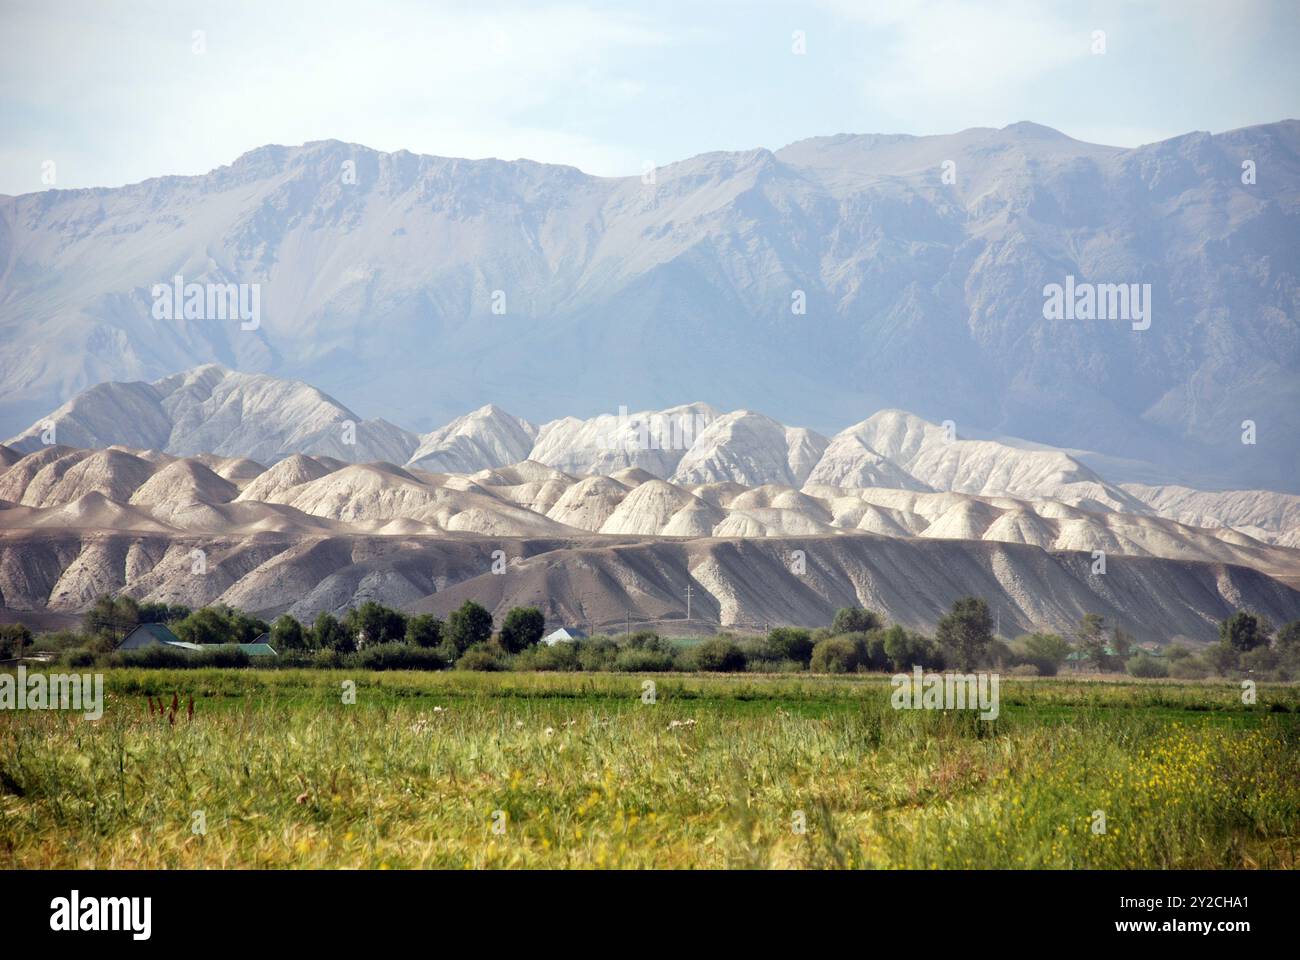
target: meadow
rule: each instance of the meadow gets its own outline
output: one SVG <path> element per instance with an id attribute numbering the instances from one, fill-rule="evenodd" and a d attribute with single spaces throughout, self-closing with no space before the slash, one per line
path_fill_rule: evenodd
<path id="1" fill-rule="evenodd" d="M 264 867 L 976 868 L 1291 868 L 1300 860 L 1300 687 L 1260 684 L 1257 703 L 1244 704 L 1237 683 L 1069 679 L 1003 680 L 1000 716 L 989 722 L 968 711 L 894 710 L 885 676 L 339 672 L 306 670 L 107 670 L 105 714 L 98 722 L 58 712 L 0 712 L 0 868 Z"/>

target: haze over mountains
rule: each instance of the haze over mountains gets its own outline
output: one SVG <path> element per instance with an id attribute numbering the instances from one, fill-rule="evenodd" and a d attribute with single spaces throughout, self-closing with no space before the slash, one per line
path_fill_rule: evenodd
<path id="1" fill-rule="evenodd" d="M 964 477 L 965 464 L 894 456 L 873 467 L 839 431 L 871 410 L 905 408 L 967 436 L 1014 435 L 1072 450 L 1113 483 L 1300 491 L 1300 268 L 1300 122 L 1289 120 L 1212 136 L 1200 132 L 1131 150 L 1085 144 L 1033 123 L 933 137 L 834 135 L 771 150 L 707 154 L 661 167 L 649 178 L 600 179 L 568 167 L 388 154 L 333 141 L 258 149 L 203 177 L 168 177 L 117 189 L 53 191 L 0 200 L 0 433 L 11 433 L 100 381 L 152 381 L 213 361 L 241 371 L 300 378 L 359 403 L 357 457 L 408 462 L 417 429 L 428 469 L 467 471 L 480 455 L 465 433 L 429 436 L 441 422 L 490 401 L 538 420 L 705 400 L 719 411 L 762 409 L 772 422 L 750 417 L 716 428 L 737 438 L 769 435 L 782 423 L 804 424 L 839 445 L 829 463 L 865 473 L 818 480 L 865 482 L 875 469 Z M 219 386 L 194 409 L 182 384 L 165 397 L 115 398 L 136 415 L 135 448 L 158 447 L 160 431 L 189 439 L 191 452 L 213 452 L 229 437 Z M 1149 330 L 1116 321 L 1044 321 L 1042 288 L 1070 276 L 1091 283 L 1151 283 L 1153 311 Z M 188 282 L 259 283 L 261 323 L 154 318 L 152 289 L 180 274 Z M 787 436 L 785 456 L 763 461 L 745 482 L 806 483 L 828 455 L 811 433 Z M 236 452 L 269 459 L 330 421 L 329 404 L 309 397 L 292 430 Z M 673 468 L 692 481 L 742 469 L 742 464 L 685 458 Z M 522 448 L 528 429 L 495 422 L 496 457 Z M 1241 443 L 1242 421 L 1256 423 L 1258 443 Z"/>

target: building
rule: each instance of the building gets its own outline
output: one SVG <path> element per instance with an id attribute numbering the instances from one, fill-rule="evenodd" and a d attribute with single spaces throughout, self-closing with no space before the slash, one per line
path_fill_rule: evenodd
<path id="1" fill-rule="evenodd" d="M 183 649 L 196 650 L 200 649 L 199 645 L 182 641 L 165 625 L 160 623 L 146 623 L 137 625 L 118 646 L 117 650 L 133 650 L 162 645 L 176 647 Z"/>
<path id="2" fill-rule="evenodd" d="M 560 642 L 572 642 L 580 639 L 584 639 L 588 636 L 585 632 L 577 628 L 569 628 L 561 627 L 542 638 L 541 642 L 548 645 L 553 645 Z"/>
<path id="3" fill-rule="evenodd" d="M 256 642 L 240 644 L 198 644 L 182 641 L 164 624 L 150 623 L 137 625 L 118 646 L 117 650 L 135 650 L 157 646 L 163 646 L 188 652 L 196 652 L 237 647 L 249 657 L 278 656 L 277 652 L 269 645 L 269 634 L 263 634 Z"/>

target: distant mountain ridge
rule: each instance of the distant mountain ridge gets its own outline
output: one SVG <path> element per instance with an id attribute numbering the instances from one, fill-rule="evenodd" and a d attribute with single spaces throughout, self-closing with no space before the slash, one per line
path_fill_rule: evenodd
<path id="1" fill-rule="evenodd" d="M 1193 133 L 1130 150 L 1087 144 L 1031 123 L 930 137 L 846 135 L 808 139 L 780 149 L 706 154 L 658 168 L 650 177 L 596 178 L 566 166 L 383 153 L 334 141 L 259 148 L 204 176 L 162 178 L 116 189 L 54 191 L 0 199 L 0 430 L 9 433 L 99 381 L 151 381 L 207 363 L 305 381 L 365 405 L 351 420 L 378 424 L 378 415 L 426 433 L 457 413 L 492 402 L 542 418 L 628 409 L 660 409 L 687 396 L 835 433 L 850 410 L 909 409 L 936 423 L 952 419 L 963 436 L 998 433 L 1105 456 L 1112 481 L 1300 490 L 1300 122 L 1290 120 L 1218 134 Z M 1142 332 L 1121 321 L 1045 321 L 1042 290 L 1073 275 L 1081 283 L 1150 283 L 1153 324 Z M 151 290 L 178 277 L 201 284 L 259 284 L 261 315 L 253 329 L 234 321 L 156 318 Z M 159 401 L 143 395 L 118 401 L 141 415 L 141 441 L 153 435 Z M 788 443 L 785 470 L 793 480 L 812 457 L 807 436 Z M 451 436 L 428 452 L 450 464 L 476 453 Z M 372 433 L 388 460 L 411 437 Z M 970 465 L 946 459 L 915 470 L 968 470 Z M 222 412 L 220 397 L 197 400 L 194 410 Z M 1257 425 L 1258 443 L 1241 444 L 1245 420 Z M 303 430 L 329 405 L 308 405 Z M 1259 171 L 1255 183 L 1242 182 L 1244 161 Z M 498 442 L 517 445 L 517 432 L 505 427 Z M 746 420 L 732 432 L 768 429 Z"/>
<path id="2" fill-rule="evenodd" d="M 979 497 L 1058 502 L 1076 510 L 1167 518 L 1201 527 L 1230 527 L 1264 542 L 1300 547 L 1300 497 L 1268 491 L 1209 492 L 1109 482 L 1068 452 L 1007 438 L 966 440 L 950 425 L 934 424 L 902 410 L 882 410 L 830 437 L 747 410 L 725 412 L 702 403 L 582 419 L 567 417 L 537 425 L 488 404 L 423 436 L 381 420 L 363 421 L 345 405 L 305 383 L 207 365 L 151 383 L 105 383 L 89 389 L 0 447 L 0 459 L 73 447 L 148 450 L 171 456 L 212 458 L 275 466 L 254 482 L 258 501 L 277 491 L 267 478 L 283 475 L 297 485 L 352 463 L 379 461 L 430 473 L 492 476 L 523 463 L 571 477 L 593 477 L 592 486 L 579 485 L 583 497 L 615 493 L 600 487 L 627 473 L 637 486 L 653 477 L 681 487 L 790 488 L 808 491 L 874 489 L 920 494 L 949 492 Z M 624 529 L 616 518 L 605 532 L 663 534 L 667 518 L 683 506 L 677 501 L 668 514 L 646 527 L 641 505 L 628 508 L 640 518 Z M 701 514 L 677 520 L 682 535 L 707 535 L 723 518 Z M 861 528 L 883 533 L 913 533 L 884 514 L 869 517 Z M 727 535 L 770 535 L 762 520 L 725 527 Z M 1029 542 L 1057 537 L 1031 531 Z M 39 469 L 44 458 L 24 460 Z M 774 529 L 791 533 L 779 520 Z"/>

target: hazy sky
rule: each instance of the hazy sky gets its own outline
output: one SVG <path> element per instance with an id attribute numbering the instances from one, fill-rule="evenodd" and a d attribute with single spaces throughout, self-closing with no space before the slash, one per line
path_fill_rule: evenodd
<path id="1" fill-rule="evenodd" d="M 1295 0 L 1169 0 L 1165 2 L 957 2 L 953 0 L 776 2 L 471 3 L 261 0 L 254 3 L 0 0 L 0 193 L 43 190 L 42 171 L 52 170 L 58 187 L 117 185 L 163 174 L 206 172 L 259 145 L 336 138 L 386 150 L 569 163 L 593 173 L 617 176 L 710 150 L 779 146 L 805 137 L 843 132 L 939 133 L 1032 119 L 1084 140 L 1131 146 L 1198 129 L 1216 131 L 1300 115 L 1300 4 Z M 1105 54 L 1093 54 L 1094 31 L 1104 31 Z M 806 53 L 794 53 L 795 32 L 802 30 Z"/>

